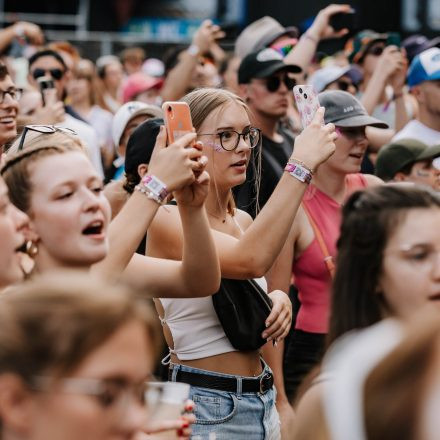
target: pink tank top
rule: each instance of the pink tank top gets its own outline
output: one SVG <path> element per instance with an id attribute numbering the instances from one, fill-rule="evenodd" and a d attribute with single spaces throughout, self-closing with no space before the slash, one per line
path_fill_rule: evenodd
<path id="1" fill-rule="evenodd" d="M 324 255 L 316 237 L 293 264 L 293 272 L 295 284 L 299 291 L 299 299 L 301 303 L 296 322 L 296 328 L 310 333 L 328 333 L 328 320 L 330 308 L 330 292 L 331 278 L 328 268 L 324 261 Z M 321 233 L 329 253 L 334 259 L 336 255 L 336 243 L 339 236 L 341 219 L 341 205 L 311 184 L 307 190 L 302 202 L 305 205 Z M 346 176 L 346 197 L 356 190 L 368 186 L 367 182 L 363 174 L 351 174 Z"/>

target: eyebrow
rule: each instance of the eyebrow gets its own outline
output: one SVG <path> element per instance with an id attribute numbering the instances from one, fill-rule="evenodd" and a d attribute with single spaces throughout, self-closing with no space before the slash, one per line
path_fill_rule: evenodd
<path id="1" fill-rule="evenodd" d="M 219 127 L 216 129 L 217 131 L 222 130 L 235 130 L 235 127 Z M 249 124 L 247 125 L 242 129 L 250 128 L 251 126 L 251 124 Z"/>

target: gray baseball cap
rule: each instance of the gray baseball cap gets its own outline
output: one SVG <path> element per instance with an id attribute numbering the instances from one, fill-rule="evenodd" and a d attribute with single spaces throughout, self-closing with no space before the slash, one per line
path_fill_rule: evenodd
<path id="1" fill-rule="evenodd" d="M 337 126 L 344 127 L 373 126 L 379 128 L 388 128 L 388 125 L 384 122 L 369 115 L 359 100 L 349 93 L 344 91 L 334 90 L 322 92 L 318 95 L 319 101 L 321 106 L 325 107 L 325 123 L 332 123 Z"/>

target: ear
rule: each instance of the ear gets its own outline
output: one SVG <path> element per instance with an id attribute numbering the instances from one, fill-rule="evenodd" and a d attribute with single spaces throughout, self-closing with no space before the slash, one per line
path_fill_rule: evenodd
<path id="1" fill-rule="evenodd" d="M 11 432 L 16 432 L 18 437 L 27 434 L 30 430 L 31 423 L 32 399 L 32 393 L 28 390 L 20 377 L 12 373 L 0 374 L 0 412 L 2 424 L 2 430 L 4 433 L 5 427 Z"/>
<path id="2" fill-rule="evenodd" d="M 249 84 L 239 84 L 240 97 L 241 96 L 246 102 L 249 98 L 249 94 L 250 88 Z"/>
<path id="3" fill-rule="evenodd" d="M 397 172 L 399 173 L 396 173 L 393 179 L 394 181 L 399 182 L 403 182 L 408 180 L 408 176 L 401 172 Z"/>
<path id="4" fill-rule="evenodd" d="M 148 165 L 146 164 L 140 164 L 137 169 L 138 175 L 142 178 L 148 171 Z"/>

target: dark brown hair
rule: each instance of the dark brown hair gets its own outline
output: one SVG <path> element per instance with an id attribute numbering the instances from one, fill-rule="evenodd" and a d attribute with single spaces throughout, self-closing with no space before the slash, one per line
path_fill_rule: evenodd
<path id="1" fill-rule="evenodd" d="M 330 325 L 328 337 L 329 344 L 343 334 L 353 329 L 364 328 L 382 320 L 383 310 L 386 305 L 381 294 L 377 292 L 378 281 L 381 274 L 383 262 L 383 252 L 393 231 L 403 220 L 410 209 L 421 209 L 440 208 L 440 195 L 428 188 L 415 185 L 411 187 L 403 184 L 388 184 L 355 192 L 347 201 L 342 212 L 341 234 L 337 244 L 336 272 L 332 288 Z"/>

